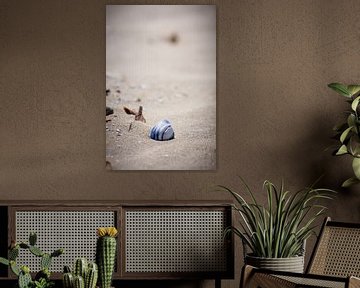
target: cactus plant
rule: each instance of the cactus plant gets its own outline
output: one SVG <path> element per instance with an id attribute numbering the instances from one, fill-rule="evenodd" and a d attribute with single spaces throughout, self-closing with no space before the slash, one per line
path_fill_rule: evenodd
<path id="1" fill-rule="evenodd" d="M 64 273 L 62 277 L 63 287 L 66 288 L 73 288 L 74 278 L 73 274 L 71 273 Z"/>
<path id="2" fill-rule="evenodd" d="M 33 232 L 31 232 L 29 236 L 29 243 L 31 246 L 35 246 L 37 242 L 37 234 Z"/>
<path id="3" fill-rule="evenodd" d="M 32 282 L 32 279 L 30 274 L 30 270 L 27 266 L 23 266 L 21 269 L 21 270 L 18 277 L 18 284 L 19 288 L 28 288 Z"/>
<path id="4" fill-rule="evenodd" d="M 86 258 L 78 258 L 75 262 L 74 272 L 75 276 L 81 276 L 84 280 L 85 278 L 86 273 L 88 266 L 88 262 Z"/>
<path id="5" fill-rule="evenodd" d="M 50 278 L 51 273 L 50 272 L 48 268 L 45 268 L 41 270 L 35 275 L 35 280 L 36 280 L 40 281 L 38 280 L 44 279 L 49 280 Z"/>
<path id="6" fill-rule="evenodd" d="M 46 253 L 45 252 L 41 258 L 41 264 L 40 262 L 41 269 L 45 269 L 45 268 L 49 269 L 51 264 L 52 258 L 52 256 L 50 254 Z"/>
<path id="7" fill-rule="evenodd" d="M 83 277 L 79 275 L 76 275 L 74 278 L 73 284 L 74 286 L 72 287 L 77 288 L 85 288 L 85 285 Z"/>
<path id="8" fill-rule="evenodd" d="M 43 256 L 44 253 L 40 250 L 41 249 L 35 246 L 31 245 L 32 246 L 28 246 L 30 247 L 28 248 L 31 253 L 36 256 L 39 257 Z"/>
<path id="9" fill-rule="evenodd" d="M 87 259 L 83 258 L 77 258 L 74 264 L 74 273 L 72 273 L 70 267 L 64 265 L 63 282 L 63 287 L 66 288 L 95 288 L 97 283 L 98 275 L 98 269 L 96 263 L 91 263 L 93 262 L 88 263 Z"/>
<path id="10" fill-rule="evenodd" d="M 52 286 L 54 284 L 50 280 L 50 273 L 49 269 L 51 264 L 52 258 L 60 256 L 64 252 L 63 249 L 58 249 L 51 253 L 52 254 L 45 253 L 39 248 L 36 246 L 37 236 L 34 232 L 30 233 L 29 240 L 29 244 L 23 242 L 17 243 L 13 240 L 11 244 L 8 253 L 8 259 L 0 257 L 0 263 L 9 266 L 12 271 L 18 278 L 18 287 L 21 288 L 47 288 Z M 37 273 L 35 277 L 35 281 L 33 281 L 30 274 L 30 270 L 28 266 L 19 267 L 16 262 L 20 249 L 28 250 L 29 252 L 38 257 L 41 257 L 41 270 Z"/>
<path id="11" fill-rule="evenodd" d="M 85 284 L 85 288 L 95 288 L 96 286 L 97 281 L 98 277 L 98 267 L 96 263 L 89 263 L 87 273 L 86 271 Z"/>
<path id="12" fill-rule="evenodd" d="M 102 227 L 97 229 L 97 234 L 99 238 L 97 240 L 96 255 L 96 259 L 99 270 L 99 282 L 101 288 L 110 288 L 111 286 L 112 276 L 114 269 L 116 254 L 116 237 L 118 232 L 115 227 Z"/>

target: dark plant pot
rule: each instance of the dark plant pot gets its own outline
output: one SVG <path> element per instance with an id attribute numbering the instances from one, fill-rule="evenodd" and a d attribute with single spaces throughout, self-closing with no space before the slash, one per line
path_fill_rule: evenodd
<path id="1" fill-rule="evenodd" d="M 304 256 L 298 256 L 286 258 L 269 258 L 257 257 L 249 255 L 246 255 L 245 259 L 245 263 L 252 266 L 259 268 L 268 269 L 278 271 L 282 271 L 302 273 L 304 272 Z"/>

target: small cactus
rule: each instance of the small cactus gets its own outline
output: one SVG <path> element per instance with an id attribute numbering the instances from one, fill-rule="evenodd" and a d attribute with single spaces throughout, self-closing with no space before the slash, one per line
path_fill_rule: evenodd
<path id="1" fill-rule="evenodd" d="M 41 258 L 41 264 L 40 262 L 41 269 L 49 269 L 51 264 L 52 258 L 50 254 L 46 253 L 44 253 Z"/>
<path id="2" fill-rule="evenodd" d="M 10 267 L 13 273 L 17 276 L 19 276 L 19 275 L 21 271 L 19 267 L 17 266 L 15 261 L 13 260 L 12 260 L 9 262 L 10 266 Z"/>
<path id="3" fill-rule="evenodd" d="M 63 287 L 66 288 L 73 288 L 74 284 L 74 275 L 73 277 L 72 273 L 64 273 L 62 279 L 63 283 Z"/>
<path id="4" fill-rule="evenodd" d="M 29 249 L 30 246 L 27 244 L 22 242 L 22 243 L 19 244 L 19 247 L 23 249 Z"/>
<path id="5" fill-rule="evenodd" d="M 59 256 L 64 253 L 63 249 L 59 249 L 50 254 L 45 253 L 38 248 L 36 244 L 37 237 L 35 233 L 30 233 L 29 240 L 29 244 L 23 242 L 17 243 L 12 240 L 8 252 L 8 259 L 0 257 L 0 263 L 10 266 L 10 268 L 15 275 L 18 276 L 18 284 L 19 288 L 39 287 L 51 287 L 52 282 L 50 280 L 50 273 L 49 269 L 51 264 L 52 258 Z M 33 281 L 30 274 L 30 270 L 28 266 L 22 266 L 21 268 L 17 265 L 16 260 L 19 254 L 20 249 L 30 250 L 28 251 L 37 257 L 41 257 L 41 264 L 40 262 L 41 270 L 35 275 L 35 281 Z"/>
<path id="6" fill-rule="evenodd" d="M 64 249 L 59 249 L 55 250 L 55 251 L 51 253 L 51 257 L 57 257 L 64 253 Z"/>
<path id="7" fill-rule="evenodd" d="M 97 281 L 98 277 L 98 267 L 96 263 L 89 263 L 87 273 L 86 271 L 85 284 L 85 288 L 95 288 L 96 286 Z"/>
<path id="8" fill-rule="evenodd" d="M 33 232 L 31 232 L 29 236 L 29 243 L 31 246 L 35 246 L 37 241 L 37 234 Z"/>
<path id="9" fill-rule="evenodd" d="M 77 275 L 77 276 L 74 277 L 73 285 L 75 285 L 72 287 L 77 288 L 85 288 L 85 285 L 84 280 L 82 276 Z"/>
<path id="10" fill-rule="evenodd" d="M 41 270 L 35 275 L 35 280 L 39 280 L 38 281 L 42 279 L 42 278 L 45 279 L 50 279 L 50 276 L 51 274 L 48 268 L 45 268 Z"/>
<path id="11" fill-rule="evenodd" d="M 99 280 L 101 288 L 110 288 L 111 286 L 112 276 L 114 269 L 116 254 L 116 241 L 117 231 L 115 227 L 105 227 L 107 228 L 102 227 L 97 229 L 97 235 L 100 237 L 97 239 L 96 256 L 97 263 L 99 270 Z"/>
<path id="12" fill-rule="evenodd" d="M 19 275 L 18 282 L 18 284 L 19 288 L 28 288 L 31 283 L 32 283 L 32 279 L 30 273 L 29 273 L 30 271 L 28 267 L 27 266 L 23 266 Z"/>
<path id="13" fill-rule="evenodd" d="M 64 288 L 78 288 L 77 285 L 81 288 L 84 284 L 83 288 L 95 288 L 96 286 L 98 275 L 98 269 L 96 263 L 88 262 L 86 258 L 77 258 L 74 264 L 74 271 L 72 274 L 69 266 L 64 266 L 63 280 L 63 284 Z"/>
<path id="14" fill-rule="evenodd" d="M 19 246 L 15 246 L 15 247 L 9 250 L 8 253 L 9 260 L 13 260 L 15 261 L 19 254 Z"/>
<path id="15" fill-rule="evenodd" d="M 43 256 L 44 252 L 41 251 L 38 247 L 30 245 L 32 246 L 29 247 L 29 251 L 34 255 L 39 257 Z"/>
<path id="16" fill-rule="evenodd" d="M 81 276 L 84 280 L 85 279 L 86 273 L 88 266 L 88 262 L 86 258 L 78 258 L 75 262 L 74 270 L 74 274 L 77 276 Z"/>

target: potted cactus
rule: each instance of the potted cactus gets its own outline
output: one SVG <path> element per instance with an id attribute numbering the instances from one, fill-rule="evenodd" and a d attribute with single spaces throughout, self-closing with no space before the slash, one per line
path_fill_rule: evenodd
<path id="1" fill-rule="evenodd" d="M 66 266 L 64 267 L 63 280 L 63 288 L 95 288 L 97 283 L 98 275 L 98 268 L 96 263 L 91 262 L 89 263 L 86 258 L 78 258 L 74 264 L 74 269 L 72 273 L 70 267 Z"/>
<path id="2" fill-rule="evenodd" d="M 115 262 L 116 256 L 116 245 L 117 247 L 116 237 L 118 233 L 117 229 L 114 227 L 101 227 L 97 229 L 97 237 L 98 235 L 96 250 L 96 259 L 99 270 L 99 288 L 111 288 L 112 277 L 114 269 Z"/>
<path id="3" fill-rule="evenodd" d="M 49 269 L 53 258 L 59 256 L 63 254 L 63 249 L 58 249 L 51 253 L 47 253 L 43 252 L 40 248 L 36 246 L 37 238 L 36 233 L 30 233 L 29 239 L 29 243 L 19 242 L 20 243 L 12 242 L 8 252 L 8 259 L 0 257 L 0 263 L 6 265 L 10 266 L 11 271 L 18 277 L 18 288 L 48 288 L 53 286 L 54 284 L 50 279 L 51 274 Z M 31 276 L 29 267 L 25 265 L 19 266 L 16 262 L 20 249 L 25 249 L 34 255 L 40 258 L 40 263 L 41 269 L 35 276 L 34 281 Z"/>

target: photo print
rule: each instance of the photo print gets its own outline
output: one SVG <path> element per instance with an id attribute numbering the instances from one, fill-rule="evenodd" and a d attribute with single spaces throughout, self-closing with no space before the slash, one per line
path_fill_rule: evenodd
<path id="1" fill-rule="evenodd" d="M 106 5 L 106 164 L 108 170 L 216 170 L 216 5 Z"/>

